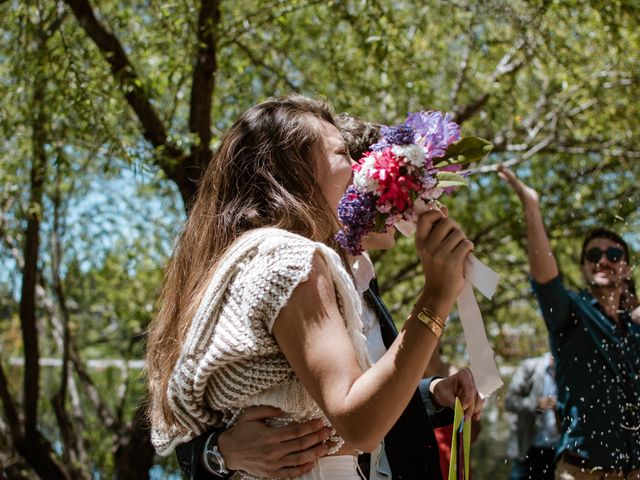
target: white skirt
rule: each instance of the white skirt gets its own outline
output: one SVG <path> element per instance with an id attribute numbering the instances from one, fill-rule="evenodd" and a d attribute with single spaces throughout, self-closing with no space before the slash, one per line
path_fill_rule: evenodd
<path id="1" fill-rule="evenodd" d="M 297 477 L 298 480 L 361 480 L 362 478 L 358 472 L 359 469 L 356 456 L 351 455 L 339 455 L 335 456 L 328 456 L 319 458 L 314 466 L 312 470 L 300 477 Z"/>

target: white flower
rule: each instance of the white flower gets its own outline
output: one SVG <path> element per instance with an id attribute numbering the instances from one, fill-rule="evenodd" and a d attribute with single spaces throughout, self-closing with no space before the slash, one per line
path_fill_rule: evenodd
<path id="1" fill-rule="evenodd" d="M 362 171 L 368 171 L 371 169 L 375 168 L 375 165 L 376 159 L 374 155 L 370 155 L 366 157 L 362 163 Z"/>
<path id="2" fill-rule="evenodd" d="M 361 191 L 366 192 L 375 192 L 378 185 L 376 180 L 367 175 L 368 169 L 366 169 L 364 165 L 360 172 L 355 172 L 353 180 L 354 185 Z"/>
<path id="3" fill-rule="evenodd" d="M 415 144 L 410 144 L 408 145 L 395 145 L 392 147 L 392 151 L 396 156 L 400 156 L 405 158 L 407 162 L 416 167 L 424 167 L 425 161 L 425 152 L 423 147 L 419 145 Z"/>

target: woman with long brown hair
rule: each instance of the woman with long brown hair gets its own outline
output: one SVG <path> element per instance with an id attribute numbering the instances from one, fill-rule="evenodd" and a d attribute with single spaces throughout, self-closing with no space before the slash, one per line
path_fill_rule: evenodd
<path id="1" fill-rule="evenodd" d="M 361 321 L 362 306 L 351 277 L 346 255 L 338 251 L 333 238 L 339 227 L 336 212 L 338 202 L 351 180 L 351 160 L 328 108 L 320 102 L 299 96 L 264 102 L 248 110 L 233 124 L 204 174 L 188 219 L 168 267 L 160 299 L 160 310 L 150 329 L 147 364 L 151 402 L 152 440 L 159 454 L 169 454 L 176 444 L 190 440 L 219 420 L 230 426 L 245 407 L 256 405 L 275 406 L 286 412 L 283 424 L 320 417 L 337 432 L 327 443 L 327 456 L 320 459 L 305 478 L 357 479 L 356 452 L 375 450 L 411 398 L 441 334 L 444 322 L 463 284 L 463 261 L 473 247 L 456 224 L 438 211 L 427 212 L 418 219 L 415 247 L 425 271 L 439 272 L 425 279 L 425 288 L 394 344 L 374 366 L 370 366 Z"/>

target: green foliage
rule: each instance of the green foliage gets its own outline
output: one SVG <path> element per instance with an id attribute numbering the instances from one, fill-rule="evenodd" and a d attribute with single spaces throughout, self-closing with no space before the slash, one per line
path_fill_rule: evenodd
<path id="1" fill-rule="evenodd" d="M 456 187 L 463 186 L 467 186 L 468 184 L 464 178 L 454 173 L 448 172 L 439 172 L 435 175 L 438 180 L 438 186 L 442 188 Z"/>
<path id="2" fill-rule="evenodd" d="M 476 137 L 468 136 L 455 143 L 448 147 L 442 160 L 434 166 L 462 164 L 480 161 L 490 153 L 493 148 L 492 144 L 486 140 Z"/>
<path id="3" fill-rule="evenodd" d="M 401 122 L 409 111 L 432 109 L 451 111 L 462 123 L 463 135 L 477 135 L 494 145 L 486 159 L 488 145 L 472 138 L 458 144 L 449 161 L 470 163 L 469 187 L 443 200 L 476 245 L 474 253 L 502 275 L 500 287 L 492 302 L 479 298 L 491 342 L 503 366 L 547 349 L 546 332 L 528 285 L 522 210 L 512 192 L 486 165 L 509 161 L 524 180 L 540 192 L 548 231 L 567 282 L 574 287 L 582 286 L 577 261 L 580 238 L 594 225 L 607 225 L 622 233 L 636 252 L 640 250 L 638 192 L 640 108 L 633 94 L 639 85 L 640 10 L 633 1 L 472 1 L 345 0 L 242 0 L 221 3 L 220 22 L 215 26 L 216 56 L 211 118 L 214 148 L 237 114 L 264 98 L 296 91 L 328 98 L 336 109 L 388 124 Z M 168 147 L 151 145 L 127 96 L 133 87 L 140 88 L 164 125 L 170 143 L 184 154 L 169 161 L 174 167 L 200 144 L 189 123 L 197 38 L 198 2 L 91 1 L 97 17 L 121 43 L 131 65 L 116 75 L 65 3 L 12 0 L 0 3 L 0 16 L 5 19 L 0 46 L 0 183 L 0 344 L 3 364 L 22 353 L 18 315 L 20 270 L 34 143 L 32 124 L 37 110 L 46 117 L 46 152 L 49 158 L 42 215 L 40 323 L 42 356 L 61 357 L 54 319 L 63 313 L 55 288 L 58 275 L 65 295 L 72 341 L 83 359 L 139 359 L 143 354 L 143 333 L 152 315 L 163 267 L 185 216 L 177 189 L 160 168 Z M 411 239 L 400 238 L 393 251 L 373 253 L 384 296 L 400 325 L 424 283 Z M 124 405 L 123 421 L 129 420 L 144 391 L 140 372 L 111 369 L 90 372 L 107 405 L 116 410 Z M 92 466 L 108 475 L 115 470 L 114 437 L 81 387 L 78 396 L 85 420 L 82 437 L 92 453 Z M 42 427 L 50 439 L 60 434 L 48 400 L 60 386 L 60 371 L 50 367 L 42 379 Z M 454 363 L 465 363 L 462 329 L 453 314 L 442 346 Z M 34 99 L 34 79 L 46 79 L 45 99 Z M 122 80 L 133 71 L 138 75 L 132 84 Z M 127 386 L 122 401 L 113 392 Z M 20 383 L 11 383 L 17 399 Z M 44 41 L 46 55 L 38 54 Z"/>

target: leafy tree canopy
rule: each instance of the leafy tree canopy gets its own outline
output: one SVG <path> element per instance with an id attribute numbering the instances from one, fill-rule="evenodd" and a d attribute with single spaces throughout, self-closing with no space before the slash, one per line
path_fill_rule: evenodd
<path id="1" fill-rule="evenodd" d="M 452 112 L 466 133 L 486 138 L 494 144 L 494 151 L 482 165 L 473 165 L 469 187 L 444 201 L 475 243 L 477 254 L 503 276 L 494 301 L 481 300 L 486 326 L 501 364 L 510 364 L 546 349 L 546 334 L 528 286 L 522 211 L 513 194 L 494 173 L 495 164 L 506 163 L 541 194 L 546 224 L 566 280 L 575 288 L 582 284 L 576 261 L 581 237 L 593 226 L 606 225 L 622 233 L 637 253 L 640 249 L 637 179 L 640 174 L 638 146 L 640 111 L 634 95 L 640 75 L 640 8 L 630 0 L 447 1 L 361 0 L 201 0 L 196 2 L 127 0 L 1 1 L 0 94 L 4 101 L 0 117 L 0 336 L 3 370 L 8 373 L 0 425 L 0 445 L 19 460 L 9 469 L 17 477 L 53 467 L 57 478 L 87 478 L 97 471 L 125 478 L 146 478 L 152 459 L 143 428 L 142 381 L 139 370 L 95 369 L 91 361 L 108 359 L 133 360 L 142 358 L 144 331 L 151 318 L 163 268 L 183 221 L 200 172 L 216 148 L 223 133 L 238 114 L 267 97 L 295 92 L 328 98 L 336 109 L 385 123 L 401 122 L 409 111 L 436 109 Z M 373 253 L 384 295 L 399 323 L 407 314 L 423 280 L 410 239 L 400 239 L 395 250 Z M 444 352 L 456 362 L 464 363 L 463 333 L 454 316 L 444 339 Z M 22 381 L 21 358 L 29 372 L 44 358 L 66 359 L 62 367 L 47 367 L 35 376 L 35 389 Z M 23 448 L 29 438 L 44 448 L 52 463 L 42 466 Z M 34 411 L 43 437 L 30 428 Z"/>

